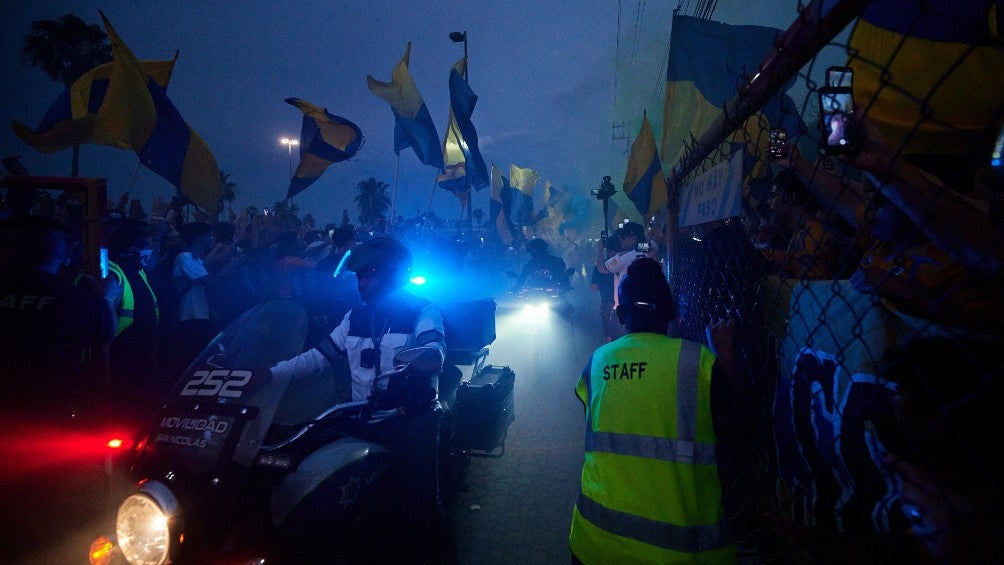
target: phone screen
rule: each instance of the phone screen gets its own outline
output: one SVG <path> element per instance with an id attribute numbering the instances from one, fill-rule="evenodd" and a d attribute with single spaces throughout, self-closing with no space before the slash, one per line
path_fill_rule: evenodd
<path id="1" fill-rule="evenodd" d="M 833 87 L 852 88 L 853 84 L 853 69 L 849 67 L 829 67 L 827 70 L 826 86 Z"/>
<path id="2" fill-rule="evenodd" d="M 853 125 L 851 115 L 853 111 L 853 101 L 852 94 L 849 88 L 826 88 L 819 91 L 821 119 L 822 146 L 827 153 L 840 153 L 849 152 L 853 147 L 854 136 L 852 131 Z"/>

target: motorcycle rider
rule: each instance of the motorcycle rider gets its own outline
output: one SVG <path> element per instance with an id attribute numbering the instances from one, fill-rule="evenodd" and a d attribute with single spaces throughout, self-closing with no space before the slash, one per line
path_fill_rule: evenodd
<path id="1" fill-rule="evenodd" d="M 364 242 L 351 252 L 346 262 L 349 270 L 355 272 L 362 305 L 353 307 L 325 340 L 315 347 L 272 368 L 273 375 L 297 379 L 315 377 L 347 357 L 351 378 L 351 400 L 365 400 L 374 392 L 374 382 L 377 376 L 392 369 L 395 353 L 407 348 L 429 346 L 438 349 L 444 362 L 446 351 L 442 314 L 437 306 L 405 290 L 412 262 L 411 253 L 402 243 L 390 237 L 379 237 Z M 395 488 L 394 507 L 374 514 L 375 521 L 366 524 L 362 536 L 353 536 L 352 543 L 358 545 L 358 557 L 361 561 L 407 563 L 447 563 L 456 561 L 456 551 L 451 529 L 440 505 L 438 470 L 439 436 L 441 413 L 436 399 L 438 383 L 430 382 L 421 387 L 409 387 L 409 398 L 403 400 L 405 416 L 382 419 L 375 423 L 363 422 L 346 433 L 386 446 L 391 453 L 390 488 Z M 385 388 L 387 383 L 377 383 L 378 388 Z"/>
<path id="2" fill-rule="evenodd" d="M 559 291 L 565 291 L 570 289 L 570 285 L 566 271 L 566 264 L 563 259 L 550 253 L 548 244 L 544 239 L 536 238 L 527 242 L 525 247 L 531 257 L 524 266 L 520 274 L 516 290 L 537 289 L 553 289 Z"/>

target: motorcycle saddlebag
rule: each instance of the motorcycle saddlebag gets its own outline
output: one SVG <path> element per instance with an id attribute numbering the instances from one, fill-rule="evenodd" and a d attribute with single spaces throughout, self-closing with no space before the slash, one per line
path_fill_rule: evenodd
<path id="1" fill-rule="evenodd" d="M 491 344 L 496 338 L 496 304 L 492 298 L 469 301 L 445 302 L 439 304 L 443 317 L 447 349 L 462 351 L 476 351 Z"/>
<path id="2" fill-rule="evenodd" d="M 468 380 L 461 383 L 456 394 L 456 402 L 455 439 L 457 448 L 465 452 L 476 451 L 488 453 L 500 448 L 504 453 L 504 443 L 510 424 L 515 420 L 514 407 L 514 387 L 515 373 L 509 366 L 488 365 L 484 367 Z"/>

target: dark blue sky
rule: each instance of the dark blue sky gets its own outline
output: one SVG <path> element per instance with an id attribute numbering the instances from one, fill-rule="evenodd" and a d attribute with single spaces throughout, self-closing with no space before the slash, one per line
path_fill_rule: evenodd
<path id="1" fill-rule="evenodd" d="M 288 155 L 279 138 L 298 135 L 302 114 L 283 99 L 298 96 L 359 124 L 366 142 L 353 161 L 332 165 L 313 186 L 293 199 L 302 210 L 312 212 L 319 222 L 337 221 L 344 207 L 355 217 L 355 184 L 371 176 L 398 188 L 398 212 L 408 216 L 430 207 L 440 216 L 454 220 L 459 214 L 456 198 L 433 188 L 436 170 L 421 164 L 411 150 L 402 151 L 399 165 L 393 150 L 393 118 L 389 106 L 367 90 L 366 75 L 386 81 L 411 40 L 411 72 L 442 137 L 448 116 L 447 82 L 451 66 L 463 56 L 463 44 L 449 41 L 450 31 L 468 32 L 469 80 L 479 99 L 473 118 L 485 160 L 507 171 L 510 163 L 537 170 L 542 178 L 535 191 L 542 194 L 545 181 L 587 195 L 608 174 L 618 187 L 622 181 L 629 147 L 645 109 L 660 113 L 673 5 L 632 0 L 421 2 L 378 0 L 339 2 L 278 1 L 265 4 L 245 2 L 83 0 L 9 3 L 0 13 L 3 65 L 1 155 L 20 154 L 32 174 L 67 175 L 70 170 L 70 150 L 44 155 L 15 138 L 8 124 L 15 119 L 34 127 L 63 88 L 20 57 L 21 42 L 32 21 L 73 13 L 90 23 L 99 23 L 101 8 L 138 59 L 167 59 L 181 52 L 167 93 L 188 123 L 206 140 L 221 167 L 239 187 L 235 206 L 270 206 L 285 196 L 288 183 Z M 81 176 L 107 177 L 112 198 L 129 189 L 138 161 L 133 152 L 90 145 L 81 148 Z M 732 8 L 720 6 L 714 15 L 719 21 L 787 27 L 795 13 L 795 2 L 758 0 Z M 146 204 L 156 195 L 173 196 L 173 186 L 141 166 L 131 193 Z M 475 194 L 474 207 L 488 209 L 488 190 Z M 598 202 L 593 221 L 601 222 Z"/>

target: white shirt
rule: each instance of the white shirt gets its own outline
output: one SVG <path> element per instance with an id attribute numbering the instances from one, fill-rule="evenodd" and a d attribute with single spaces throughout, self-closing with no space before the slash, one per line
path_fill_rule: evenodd
<path id="1" fill-rule="evenodd" d="M 352 377 L 352 401 L 365 400 L 371 394 L 373 382 L 378 373 L 372 368 L 362 368 L 360 362 L 363 349 L 373 348 L 373 338 L 368 336 L 354 336 L 349 333 L 351 310 L 329 336 L 330 341 L 347 355 Z M 441 313 L 438 307 L 430 303 L 423 308 L 416 319 L 413 332 L 408 334 L 387 332 L 383 334 L 380 343 L 380 374 L 394 369 L 394 357 L 397 352 L 417 345 L 417 337 L 427 331 L 436 329 L 443 336 L 444 328 Z M 291 378 L 307 378 L 318 375 L 328 368 L 330 361 L 315 347 L 291 359 L 280 362 L 271 369 L 273 375 Z M 435 342 L 427 345 L 439 347 L 443 359 L 445 359 L 445 342 Z"/>
<path id="2" fill-rule="evenodd" d="M 203 284 L 193 284 L 181 298 L 178 313 L 178 321 L 197 319 L 210 319 L 210 313 L 207 296 Z M 174 263 L 173 277 L 186 277 L 190 282 L 209 276 L 203 260 L 195 257 L 188 250 L 177 253 Z"/>
<path id="3" fill-rule="evenodd" d="M 619 304 L 618 292 L 621 280 L 627 272 L 628 268 L 636 259 L 647 255 L 643 252 L 632 249 L 627 251 L 623 251 L 607 259 L 604 263 L 605 268 L 614 275 L 614 302 L 615 306 Z"/>

